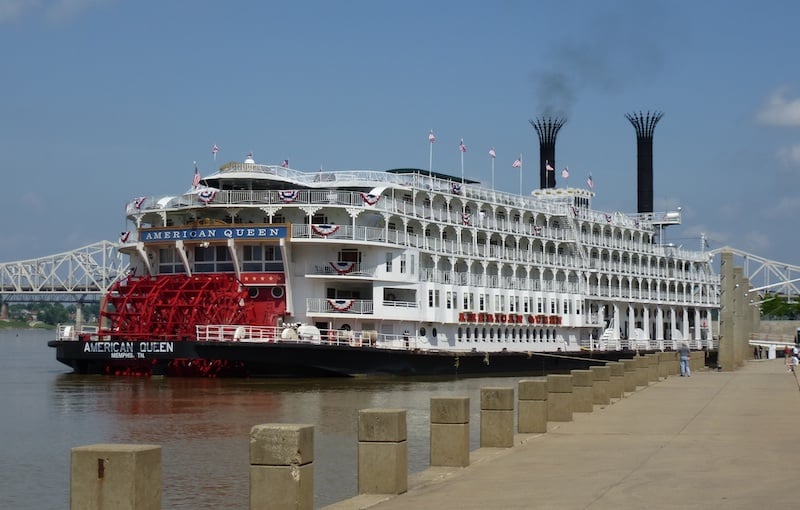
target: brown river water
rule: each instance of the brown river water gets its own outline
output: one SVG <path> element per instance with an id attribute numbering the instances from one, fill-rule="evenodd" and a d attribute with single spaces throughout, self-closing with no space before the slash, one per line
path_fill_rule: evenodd
<path id="1" fill-rule="evenodd" d="M 42 330 L 0 330 L 0 509 L 69 509 L 70 448 L 98 443 L 128 443 L 162 445 L 163 509 L 248 509 L 249 435 L 252 425 L 267 423 L 303 423 L 315 425 L 314 479 L 315 507 L 324 506 L 357 495 L 357 410 L 376 407 L 407 409 L 409 472 L 417 472 L 429 467 L 429 405 L 431 396 L 468 396 L 471 404 L 471 449 L 477 448 L 479 439 L 479 388 L 491 386 L 516 386 L 520 376 L 481 378 L 415 378 L 379 377 L 320 379 L 210 379 L 134 378 L 71 375 L 68 368 L 55 360 L 55 351 L 45 345 L 56 333 Z"/>

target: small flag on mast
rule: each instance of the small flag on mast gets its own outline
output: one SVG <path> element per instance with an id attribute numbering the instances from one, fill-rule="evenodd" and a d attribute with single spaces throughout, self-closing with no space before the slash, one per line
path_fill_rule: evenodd
<path id="1" fill-rule="evenodd" d="M 567 179 L 569 176 L 569 172 L 568 167 L 565 167 L 562 171 L 561 176 L 562 174 L 562 178 Z"/>
<path id="2" fill-rule="evenodd" d="M 489 151 L 489 155 L 492 159 L 496 158 L 496 153 L 494 148 L 492 146 Z"/>
<path id="3" fill-rule="evenodd" d="M 214 160 L 216 160 L 216 156 L 219 149 L 217 145 L 218 144 L 214 144 L 212 148 L 212 153 Z"/>
<path id="4" fill-rule="evenodd" d="M 520 168 L 522 165 L 522 161 L 520 157 L 513 162 L 512 167 L 516 168 Z"/>
<path id="5" fill-rule="evenodd" d="M 590 190 L 594 190 L 594 183 L 592 175 L 590 174 L 587 180 L 587 183 L 590 189 Z"/>
<path id="6" fill-rule="evenodd" d="M 554 171 L 554 169 L 546 160 L 546 171 Z"/>
<path id="7" fill-rule="evenodd" d="M 464 153 L 467 151 L 467 147 L 465 145 L 463 141 L 463 139 L 461 139 L 459 146 L 459 150 L 463 153 Z"/>
<path id="8" fill-rule="evenodd" d="M 199 186 L 200 182 L 200 175 L 196 162 L 194 164 L 194 170 L 195 170 L 193 178 L 192 185 L 195 188 Z"/>
<path id="9" fill-rule="evenodd" d="M 436 138 L 432 130 L 430 130 L 429 134 L 428 139 L 430 143 L 434 143 L 436 140 Z"/>
<path id="10" fill-rule="evenodd" d="M 281 165 L 281 167 L 286 168 L 290 167 L 289 166 L 289 161 L 288 159 L 284 159 Z"/>

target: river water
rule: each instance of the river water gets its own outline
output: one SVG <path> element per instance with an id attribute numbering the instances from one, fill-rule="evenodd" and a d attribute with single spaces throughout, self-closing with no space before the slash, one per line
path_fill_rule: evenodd
<path id="1" fill-rule="evenodd" d="M 70 448 L 99 443 L 157 444 L 162 447 L 163 509 L 248 509 L 249 473 L 249 433 L 253 425 L 268 423 L 303 423 L 315 425 L 314 478 L 315 507 L 324 506 L 357 495 L 357 410 L 376 407 L 407 409 L 409 472 L 417 472 L 429 467 L 429 405 L 431 396 L 468 396 L 471 404 L 471 449 L 479 447 L 479 391 L 482 386 L 516 386 L 520 377 L 468 378 L 438 378 L 236 379 L 120 378 L 101 376 L 76 376 L 55 360 L 55 352 L 45 344 L 56 334 L 51 331 L 29 330 L 0 330 L 0 508 L 22 510 L 69 509 Z"/>

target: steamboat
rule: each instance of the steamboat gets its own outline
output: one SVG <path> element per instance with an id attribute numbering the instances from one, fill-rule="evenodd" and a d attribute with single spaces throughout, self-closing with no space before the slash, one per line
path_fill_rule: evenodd
<path id="1" fill-rule="evenodd" d="M 302 172 L 283 164 L 258 164 L 250 154 L 243 162 L 228 162 L 203 179 L 196 170 L 192 188 L 180 195 L 134 197 L 125 208 L 130 231 L 121 233 L 120 250 L 130 257 L 130 272 L 103 298 L 100 327 L 90 331 L 64 325 L 50 345 L 56 349 L 57 359 L 78 373 L 192 376 L 345 376 L 365 374 L 442 375 L 514 372 L 536 374 L 580 368 L 646 351 L 668 350 L 687 340 L 695 349 L 713 349 L 712 313 L 718 308 L 719 281 L 708 253 L 662 244 L 664 228 L 681 223 L 681 211 L 652 212 L 652 166 L 647 190 L 647 160 L 639 146 L 640 212 L 627 214 L 592 209 L 593 185 L 584 188 L 554 186 L 554 134 L 562 122 L 545 119 L 533 123 L 542 144 L 541 187 L 530 194 L 502 192 L 462 177 L 420 169 L 367 170 Z"/>

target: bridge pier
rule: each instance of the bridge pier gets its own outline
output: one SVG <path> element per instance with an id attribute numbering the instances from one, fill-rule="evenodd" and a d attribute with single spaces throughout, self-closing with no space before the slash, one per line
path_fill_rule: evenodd
<path id="1" fill-rule="evenodd" d="M 4 302 L 0 304 L 0 320 L 8 320 L 9 318 L 9 314 L 8 316 L 9 310 L 8 303 Z"/>

